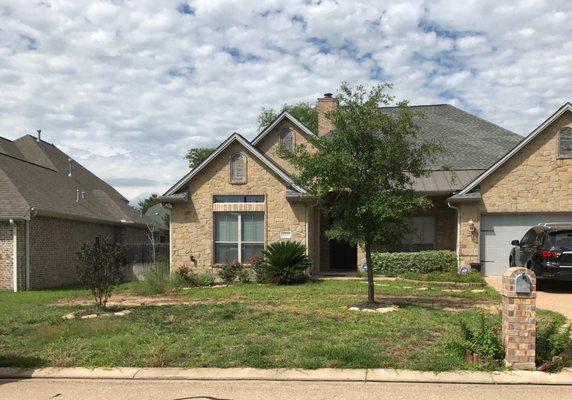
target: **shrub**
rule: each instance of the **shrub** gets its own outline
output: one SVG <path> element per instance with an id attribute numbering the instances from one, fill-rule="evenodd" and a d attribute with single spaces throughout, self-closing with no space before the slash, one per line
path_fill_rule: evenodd
<path id="1" fill-rule="evenodd" d="M 401 275 L 403 278 L 407 279 L 423 281 L 441 282 L 464 283 L 471 283 L 480 284 L 484 285 L 486 282 L 482 274 L 476 271 L 472 271 L 467 275 L 462 275 L 455 272 L 433 272 L 424 274 L 420 273 L 412 272 L 407 272 Z"/>
<path id="2" fill-rule="evenodd" d="M 242 264 L 237 261 L 232 261 L 230 262 L 226 262 L 216 268 L 219 268 L 218 274 L 224 283 L 229 284 L 234 282 L 244 268 Z"/>
<path id="3" fill-rule="evenodd" d="M 497 326 L 491 326 L 486 323 L 484 313 L 481 313 L 479 323 L 476 329 L 471 329 L 463 320 L 460 325 L 464 338 L 465 347 L 474 354 L 489 361 L 502 359 L 504 356 L 504 349 L 499 334 L 501 329 Z"/>
<path id="4" fill-rule="evenodd" d="M 283 241 L 270 244 L 263 253 L 265 257 L 264 264 L 264 281 L 268 283 L 283 285 L 284 284 L 300 283 L 308 279 L 305 272 L 311 265 L 310 261 L 306 254 L 306 249 L 304 245 L 298 242 L 292 241 Z"/>
<path id="5" fill-rule="evenodd" d="M 121 248 L 107 241 L 91 245 L 83 244 L 78 255 L 80 262 L 76 270 L 79 281 L 86 286 L 91 292 L 98 307 L 104 309 L 113 290 L 124 278 L 123 252 Z"/>
<path id="6" fill-rule="evenodd" d="M 443 272 L 457 272 L 457 258 L 454 251 L 444 250 L 431 250 L 427 251 L 408 253 L 373 253 L 372 257 L 373 263 L 373 269 L 376 274 L 391 276 L 401 275 L 409 272 L 420 273 Z"/>
<path id="7" fill-rule="evenodd" d="M 215 278 L 211 272 L 205 272 L 198 274 L 194 272 L 188 267 L 183 266 L 177 269 L 173 274 L 171 278 L 171 282 L 172 286 L 177 287 L 182 287 L 189 286 L 193 287 L 208 286 L 212 286 L 215 282 Z"/>
<path id="8" fill-rule="evenodd" d="M 248 268 L 243 268 L 239 271 L 238 278 L 241 283 L 242 283 L 246 284 L 251 282 L 250 272 Z"/>
<path id="9" fill-rule="evenodd" d="M 564 327 L 562 321 L 556 318 L 552 318 L 549 322 L 542 324 L 537 324 L 536 349 L 536 364 L 540 369 L 551 372 L 557 371 L 564 367 L 572 358 L 572 327 L 569 325 Z"/>
<path id="10" fill-rule="evenodd" d="M 264 277 L 265 271 L 264 262 L 264 258 L 260 256 L 253 256 L 249 261 L 250 266 L 251 268 L 254 272 L 255 277 L 255 281 L 258 283 L 264 283 Z"/>
<path id="11" fill-rule="evenodd" d="M 149 294 L 163 294 L 169 291 L 170 277 L 169 265 L 164 262 L 155 262 L 147 272 L 144 276 L 144 283 L 145 291 Z"/>
<path id="12" fill-rule="evenodd" d="M 206 286 L 213 286 L 215 283 L 215 278 L 213 274 L 209 272 L 202 272 L 204 273 L 197 274 L 196 277 L 195 286 L 203 287 Z"/>

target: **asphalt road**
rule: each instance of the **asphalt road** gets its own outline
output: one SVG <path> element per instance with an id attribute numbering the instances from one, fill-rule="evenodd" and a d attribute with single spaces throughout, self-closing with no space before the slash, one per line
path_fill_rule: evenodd
<path id="1" fill-rule="evenodd" d="M 173 400 L 232 400 L 309 399 L 316 400 L 349 399 L 389 399 L 393 400 L 410 399 L 432 400 L 437 399 L 474 400 L 517 399 L 521 400 L 556 399 L 561 400 L 572 399 L 572 386 L 493 385 L 384 383 L 298 382 L 240 381 L 160 381 L 106 380 L 57 380 L 29 379 L 16 381 L 0 380 L 0 399 L 5 400 L 41 399 L 76 400 L 134 399 Z"/>

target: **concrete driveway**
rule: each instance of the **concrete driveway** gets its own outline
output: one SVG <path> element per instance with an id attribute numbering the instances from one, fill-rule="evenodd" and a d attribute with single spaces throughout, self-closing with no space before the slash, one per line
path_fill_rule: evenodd
<path id="1" fill-rule="evenodd" d="M 550 310 L 559 312 L 566 316 L 569 321 L 572 321 L 572 284 L 563 282 L 555 282 L 544 286 L 548 286 L 541 291 L 537 292 L 537 308 Z M 498 291 L 500 291 L 502 284 L 502 276 L 490 276 L 485 278 L 487 283 Z"/>

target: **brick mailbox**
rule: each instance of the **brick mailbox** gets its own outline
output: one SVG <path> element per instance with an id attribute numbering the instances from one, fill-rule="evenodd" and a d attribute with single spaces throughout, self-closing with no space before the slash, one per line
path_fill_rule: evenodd
<path id="1" fill-rule="evenodd" d="M 535 369 L 536 314 L 536 279 L 533 272 L 523 267 L 513 267 L 506 270 L 503 276 L 502 294 L 502 339 L 505 349 L 505 365 L 517 369 Z"/>

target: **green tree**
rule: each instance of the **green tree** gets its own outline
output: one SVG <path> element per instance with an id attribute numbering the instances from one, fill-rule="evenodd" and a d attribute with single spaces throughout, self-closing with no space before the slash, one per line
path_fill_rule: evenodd
<path id="1" fill-rule="evenodd" d="M 341 105 L 327 116 L 333 122 L 334 130 L 330 137 L 317 138 L 317 149 L 314 153 L 301 145 L 289 157 L 298 170 L 294 180 L 320 198 L 327 199 L 321 206 L 333 223 L 326 233 L 329 238 L 345 240 L 363 247 L 366 255 L 368 282 L 368 302 L 375 303 L 373 274 L 372 249 L 373 244 L 395 245 L 409 228 L 403 217 L 414 210 L 431 206 L 430 202 L 421 194 L 411 189 L 413 179 L 426 174 L 428 165 L 442 149 L 436 142 L 424 141 L 419 138 L 419 128 L 414 121 L 422 115 L 408 107 L 407 101 L 399 103 L 398 112 L 392 115 L 379 112 L 379 106 L 391 103 L 394 99 L 386 93 L 391 85 L 378 85 L 369 90 L 360 85 L 353 89 L 343 83 L 338 96 Z"/>
<path id="2" fill-rule="evenodd" d="M 142 214 L 146 213 L 148 209 L 154 205 L 159 203 L 158 199 L 157 201 L 158 194 L 154 193 L 148 197 L 138 202 L 138 207 L 137 207 Z"/>
<path id="3" fill-rule="evenodd" d="M 189 168 L 193 169 L 197 166 L 209 156 L 216 149 L 212 148 L 203 147 L 201 148 L 191 148 L 185 156 L 189 164 Z"/>
<path id="4" fill-rule="evenodd" d="M 307 128 L 313 132 L 317 132 L 317 123 L 318 117 L 316 108 L 308 102 L 300 102 L 292 105 L 284 104 L 280 112 L 287 111 Z M 280 113 L 271 108 L 263 108 L 257 120 L 259 127 L 259 131 L 268 126 L 276 117 Z"/>

